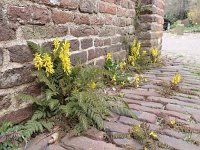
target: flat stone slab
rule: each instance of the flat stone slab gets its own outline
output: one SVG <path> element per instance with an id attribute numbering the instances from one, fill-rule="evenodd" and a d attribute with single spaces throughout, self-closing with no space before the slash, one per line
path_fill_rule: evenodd
<path id="1" fill-rule="evenodd" d="M 99 141 L 93 140 L 89 138 L 82 136 L 78 137 L 70 138 L 67 136 L 62 139 L 62 147 L 63 147 L 70 149 L 70 148 L 76 150 L 123 150 L 122 148 L 118 147 L 113 144 L 104 142 L 105 141 Z"/>

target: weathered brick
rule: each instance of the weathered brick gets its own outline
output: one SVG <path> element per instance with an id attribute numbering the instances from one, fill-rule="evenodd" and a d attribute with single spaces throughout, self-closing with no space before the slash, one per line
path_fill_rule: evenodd
<path id="1" fill-rule="evenodd" d="M 2 25 L 0 22 L 0 41 L 5 41 L 12 40 L 16 38 L 16 27 L 6 24 L 3 23 Z"/>
<path id="2" fill-rule="evenodd" d="M 7 48 L 10 54 L 10 61 L 13 62 L 21 63 L 28 62 L 32 61 L 33 57 L 33 53 L 30 48 L 26 45 L 18 45 L 11 47 Z"/>
<path id="3" fill-rule="evenodd" d="M 107 48 L 96 48 L 95 51 L 96 57 L 98 57 L 106 55 L 107 51 Z"/>
<path id="4" fill-rule="evenodd" d="M 88 15 L 79 14 L 75 14 L 74 22 L 77 24 L 83 24 L 90 25 L 90 20 Z"/>
<path id="5" fill-rule="evenodd" d="M 106 38 L 105 40 L 104 38 L 104 46 L 108 46 L 111 45 L 111 39 L 110 38 Z"/>
<path id="6" fill-rule="evenodd" d="M 73 65 L 80 64 L 78 63 L 83 63 L 87 62 L 87 52 L 85 51 L 81 51 L 83 52 L 80 52 L 73 54 L 70 56 L 71 62 Z"/>
<path id="7" fill-rule="evenodd" d="M 104 18 L 99 16 L 91 16 L 90 19 L 90 24 L 93 25 L 104 25 Z"/>
<path id="8" fill-rule="evenodd" d="M 99 35 L 100 37 L 109 36 L 113 36 L 115 33 L 115 28 L 113 27 L 103 27 L 100 31 Z"/>
<path id="9" fill-rule="evenodd" d="M 118 122 L 113 122 L 115 123 L 111 122 L 107 122 L 106 120 L 105 124 L 105 128 L 108 129 L 113 132 L 125 133 L 129 133 L 128 132 L 130 128 L 130 126 L 122 124 Z"/>
<path id="10" fill-rule="evenodd" d="M 31 65 L 26 65 L 26 66 L 19 68 L 11 69 L 4 72 L 0 73 L 0 89 L 10 88 L 16 86 L 21 85 L 27 83 L 33 82 L 35 78 L 32 76 L 32 72 L 33 66 Z"/>
<path id="11" fill-rule="evenodd" d="M 79 5 L 79 0 L 61 0 L 60 2 L 60 6 L 64 8 L 68 8 L 66 9 L 72 10 L 77 9 Z"/>
<path id="12" fill-rule="evenodd" d="M 66 26 L 33 26 L 35 27 L 31 26 L 26 26 L 22 27 L 22 29 L 23 37 L 26 39 L 31 39 L 46 38 L 59 37 L 66 36 L 68 33 L 68 27 Z"/>
<path id="13" fill-rule="evenodd" d="M 89 138 L 83 136 L 77 137 L 72 137 L 74 138 L 68 137 L 67 136 L 62 139 L 62 144 L 66 145 L 64 147 L 68 149 L 79 149 L 88 150 L 92 148 L 92 149 L 99 150 L 122 150 L 122 148 L 117 147 L 113 144 L 104 142 L 105 141 L 99 141 L 93 140 Z"/>
<path id="14" fill-rule="evenodd" d="M 0 2 L 0 22 L 2 22 L 3 18 L 3 6 Z"/>
<path id="15" fill-rule="evenodd" d="M 72 40 L 70 40 L 70 51 L 75 51 L 79 50 L 79 45 L 80 45 L 78 40 L 76 39 Z"/>
<path id="16" fill-rule="evenodd" d="M 29 118 L 30 116 L 31 118 L 32 112 L 32 106 L 30 106 L 25 108 L 19 109 L 17 110 L 9 113 L 3 116 L 0 116 L 0 123 L 7 121 L 10 121 L 15 124 L 19 123 Z"/>
<path id="17" fill-rule="evenodd" d="M 86 49 L 92 47 L 93 45 L 93 39 L 91 38 L 87 39 L 85 39 L 81 40 L 81 47 L 82 49 Z"/>
<path id="18" fill-rule="evenodd" d="M 74 14 L 72 13 L 67 12 L 63 11 L 61 11 L 53 10 L 52 15 L 52 20 L 53 20 L 55 24 L 64 24 L 68 22 L 73 22 L 74 18 Z"/>
<path id="19" fill-rule="evenodd" d="M 97 37 L 94 41 L 95 48 L 96 47 L 100 47 L 104 46 L 104 40 L 100 39 L 97 39 Z"/>
<path id="20" fill-rule="evenodd" d="M 47 8 L 42 8 L 35 6 L 10 6 L 9 5 L 7 14 L 9 19 L 10 20 L 14 22 L 19 22 L 23 24 L 29 23 L 30 24 L 45 24 L 50 22 L 50 14 Z"/>
<path id="21" fill-rule="evenodd" d="M 99 12 L 104 13 L 115 15 L 116 13 L 116 5 L 113 5 L 102 2 L 99 2 Z"/>
<path id="22" fill-rule="evenodd" d="M 112 3 L 116 4 L 116 1 L 118 0 L 101 0 L 105 2 Z"/>
<path id="23" fill-rule="evenodd" d="M 5 109 L 7 109 L 11 104 L 11 98 L 7 95 L 4 95 L 0 96 L 0 110 Z"/>
<path id="24" fill-rule="evenodd" d="M 96 13 L 97 11 L 97 5 L 95 0 L 81 0 L 80 3 L 80 7 L 79 5 L 80 12 L 87 13 Z"/>
<path id="25" fill-rule="evenodd" d="M 96 54 L 94 49 L 90 49 L 89 51 L 88 49 L 88 61 L 92 60 L 92 59 L 96 58 Z"/>
<path id="26" fill-rule="evenodd" d="M 72 35 L 76 37 L 80 37 L 92 35 L 96 35 L 97 33 L 97 32 L 96 28 L 95 28 L 91 26 L 87 26 L 83 25 L 84 26 L 72 27 L 71 26 L 70 31 Z"/>
<path id="27" fill-rule="evenodd" d="M 4 65 L 3 64 L 3 52 L 1 48 L 0 49 L 0 66 Z"/>

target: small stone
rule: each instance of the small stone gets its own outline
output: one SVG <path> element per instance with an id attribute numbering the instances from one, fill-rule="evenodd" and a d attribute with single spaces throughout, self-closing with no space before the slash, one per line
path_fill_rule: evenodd
<path id="1" fill-rule="evenodd" d="M 87 131 L 86 132 L 84 135 L 91 139 L 99 141 L 103 141 L 104 140 L 104 136 L 107 134 L 103 132 L 96 129 L 97 128 L 92 128 Z"/>

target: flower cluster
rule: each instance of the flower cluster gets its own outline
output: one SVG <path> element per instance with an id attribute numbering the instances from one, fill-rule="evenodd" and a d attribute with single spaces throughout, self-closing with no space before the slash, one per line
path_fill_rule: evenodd
<path id="1" fill-rule="evenodd" d="M 111 53 L 107 53 L 106 57 L 106 61 L 112 61 L 112 58 Z"/>
<path id="2" fill-rule="evenodd" d="M 119 67 L 122 72 L 126 67 L 126 62 L 120 62 Z"/>
<path id="3" fill-rule="evenodd" d="M 47 73 L 53 74 L 54 72 L 53 64 L 51 56 L 47 53 L 42 54 L 44 55 L 37 53 L 35 54 L 33 55 L 35 55 L 34 62 L 35 67 L 39 70 L 43 68 L 41 67 L 44 67 Z"/>
<path id="4" fill-rule="evenodd" d="M 138 43 L 136 39 L 134 39 L 134 41 L 131 45 L 130 55 L 128 56 L 128 60 L 131 65 L 134 66 L 135 66 L 135 62 L 138 58 L 140 55 L 140 51 L 141 45 L 139 41 Z"/>
<path id="5" fill-rule="evenodd" d="M 60 46 L 60 42 L 58 38 L 55 38 L 53 44 L 54 42 L 54 49 L 53 50 L 54 54 L 57 52 Z"/>
<path id="6" fill-rule="evenodd" d="M 152 130 L 149 134 L 153 139 L 157 139 L 158 137 L 157 133 L 153 131 Z"/>
<path id="7" fill-rule="evenodd" d="M 45 68 L 47 73 L 53 74 L 54 73 L 53 64 L 51 56 L 47 53 L 44 53 L 43 58 L 43 67 Z"/>
<path id="8" fill-rule="evenodd" d="M 64 41 L 64 43 L 62 45 L 61 50 L 59 56 L 59 57 L 62 62 L 62 64 L 64 72 L 66 72 L 68 74 L 72 73 L 71 72 L 71 67 L 72 69 L 70 58 L 70 52 L 69 51 L 70 47 L 70 43 L 68 41 Z"/>
<path id="9" fill-rule="evenodd" d="M 58 38 L 55 38 L 53 42 L 54 44 L 53 55 L 54 53 L 53 58 L 51 57 L 50 53 L 38 53 L 34 54 L 34 64 L 35 66 L 38 70 L 45 69 L 46 73 L 49 74 L 53 74 L 55 72 L 54 69 L 54 65 L 52 59 L 54 60 L 58 59 L 57 58 L 61 60 L 63 69 L 63 71 L 67 73 L 68 75 L 71 71 L 71 67 L 72 69 L 70 58 L 70 54 L 69 50 L 70 48 L 70 44 L 69 42 L 65 40 L 62 44 L 62 46 Z M 54 55 L 57 54 L 59 54 L 58 55 Z M 59 55 L 59 57 L 57 56 Z"/>
<path id="10" fill-rule="evenodd" d="M 35 67 L 39 70 L 43 67 L 43 61 L 41 55 L 42 54 L 36 53 L 33 55 L 35 56 L 33 60 L 34 62 Z"/>
<path id="11" fill-rule="evenodd" d="M 90 89 L 94 90 L 96 88 L 96 84 L 93 80 L 91 81 L 90 81 L 89 85 Z"/>
<path id="12" fill-rule="evenodd" d="M 152 62 L 155 63 L 157 62 L 158 56 L 158 49 L 157 48 L 153 48 L 151 51 Z"/>
<path id="13" fill-rule="evenodd" d="M 172 79 L 171 83 L 173 87 L 178 85 L 181 81 L 181 77 L 180 73 L 176 73 Z"/>
<path id="14" fill-rule="evenodd" d="M 171 120 L 170 123 L 171 125 L 175 125 L 176 124 L 176 120 Z"/>

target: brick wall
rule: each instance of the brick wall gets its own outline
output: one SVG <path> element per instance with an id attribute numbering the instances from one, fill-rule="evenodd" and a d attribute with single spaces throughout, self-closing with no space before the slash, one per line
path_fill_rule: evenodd
<path id="1" fill-rule="evenodd" d="M 26 108 L 30 104 L 19 101 L 14 96 L 19 92 L 23 92 L 31 94 L 35 96 L 40 94 L 39 86 L 35 84 L 35 80 L 31 75 L 31 70 L 33 69 L 32 60 L 33 59 L 32 52 L 27 45 L 26 41 L 29 40 L 36 42 L 44 46 L 49 50 L 52 46 L 53 38 L 58 37 L 61 39 L 68 39 L 71 44 L 71 60 L 74 65 L 79 61 L 83 63 L 101 65 L 105 58 L 105 54 L 108 52 L 112 52 L 116 60 L 124 58 L 126 54 L 123 43 L 124 35 L 128 34 L 133 38 L 135 31 L 134 25 L 135 9 L 135 0 L 1 0 L 0 3 L 0 120 L 11 120 L 17 123 L 31 115 L 31 107 Z M 149 17 L 147 13 L 147 18 L 143 17 L 145 21 L 141 24 L 145 26 L 141 34 L 141 38 L 148 40 L 151 42 L 148 46 L 154 46 L 151 45 L 152 41 L 160 40 L 161 36 L 160 29 L 158 34 L 155 33 L 156 38 L 152 40 L 152 34 L 146 32 L 146 28 L 150 29 L 153 32 L 158 25 L 161 29 L 162 18 L 155 27 L 152 22 L 153 17 Z"/>
<path id="2" fill-rule="evenodd" d="M 140 39 L 142 47 L 142 49 L 145 49 L 149 51 L 152 47 L 159 48 L 157 49 L 161 50 L 162 44 L 163 27 L 164 19 L 163 21 L 164 14 L 165 0 L 142 0 L 142 3 L 147 6 L 148 6 L 148 10 L 145 11 L 140 14 L 140 23 L 141 24 L 137 25 L 136 32 L 137 37 Z"/>

